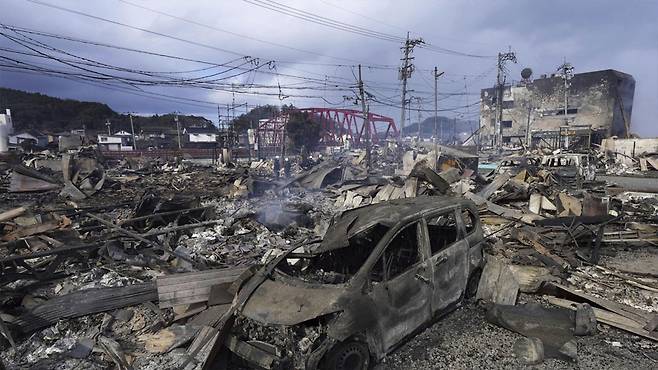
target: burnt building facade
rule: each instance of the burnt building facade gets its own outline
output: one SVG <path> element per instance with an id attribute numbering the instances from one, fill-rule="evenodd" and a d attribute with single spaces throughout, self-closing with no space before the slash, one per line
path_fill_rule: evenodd
<path id="1" fill-rule="evenodd" d="M 497 103 L 500 93 L 496 87 L 481 90 L 480 128 L 479 132 L 480 144 L 486 146 L 506 145 L 511 146 L 516 145 L 567 146 L 585 138 L 589 142 L 597 142 L 606 137 L 614 136 L 625 137 L 629 129 L 634 96 L 635 82 L 631 75 L 614 70 L 597 71 L 575 74 L 567 80 L 561 75 L 542 76 L 534 80 L 527 80 L 511 86 L 504 86 L 502 90 L 502 104 Z M 498 106 L 502 107 L 502 118 L 498 119 Z"/>

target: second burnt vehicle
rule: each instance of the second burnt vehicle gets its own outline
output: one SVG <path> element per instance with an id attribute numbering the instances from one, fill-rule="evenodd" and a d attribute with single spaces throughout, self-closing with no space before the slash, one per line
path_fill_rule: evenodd
<path id="1" fill-rule="evenodd" d="M 483 263 L 482 250 L 483 233 L 475 204 L 468 200 L 448 197 L 419 197 L 380 203 L 347 211 L 335 218 L 323 239 L 301 245 L 273 259 L 244 281 L 233 302 L 235 308 L 233 328 L 225 343 L 232 360 L 255 368 L 278 369 L 367 369 L 372 361 L 379 361 L 411 337 L 460 305 L 465 297 L 474 295 Z"/>

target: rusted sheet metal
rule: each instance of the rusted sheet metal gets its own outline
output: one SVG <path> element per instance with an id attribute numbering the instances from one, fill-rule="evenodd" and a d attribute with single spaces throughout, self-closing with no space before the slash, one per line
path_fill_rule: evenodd
<path id="1" fill-rule="evenodd" d="M 37 192 L 58 189 L 61 187 L 60 185 L 45 181 L 41 179 L 28 176 L 19 173 L 15 171 L 12 173 L 9 188 L 9 192 Z"/>
<path id="2" fill-rule="evenodd" d="M 510 173 L 503 173 L 497 175 L 491 183 L 489 184 L 482 190 L 477 194 L 484 199 L 488 199 L 492 194 L 503 186 L 510 178 Z"/>
<path id="3" fill-rule="evenodd" d="M 325 186 L 342 180 L 343 168 L 338 162 L 332 161 L 327 161 L 316 166 L 300 174 L 282 186 L 285 187 L 296 183 L 307 189 L 320 189 Z"/>
<path id="4" fill-rule="evenodd" d="M 265 323 L 283 325 L 293 325 L 339 310 L 338 298 L 344 294 L 344 287 L 305 285 L 307 286 L 295 286 L 279 281 L 265 280 L 247 302 L 242 312 L 246 317 Z"/>

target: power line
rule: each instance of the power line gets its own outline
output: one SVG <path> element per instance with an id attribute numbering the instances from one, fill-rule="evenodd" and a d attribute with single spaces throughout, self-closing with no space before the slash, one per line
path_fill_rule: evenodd
<path id="1" fill-rule="evenodd" d="M 130 2 L 126 0 L 116 0 L 118 1 L 131 6 L 136 7 L 151 12 L 162 15 L 188 23 L 216 31 L 247 39 L 274 46 L 318 56 L 330 58 L 338 60 L 351 61 L 349 62 L 359 63 L 359 61 L 347 58 L 332 56 L 316 52 L 295 47 L 261 39 L 246 35 L 241 34 L 197 21 L 178 16 Z M 277 61 L 280 63 L 285 63 L 282 61 Z M 292 64 L 297 62 L 288 62 Z"/>
<path id="2" fill-rule="evenodd" d="M 87 81 L 64 75 L 59 75 L 51 74 L 45 71 L 32 71 L 23 69 L 19 70 L 12 66 L 4 65 L 0 64 L 0 70 L 11 73 L 31 74 L 42 75 L 49 77 L 65 79 L 74 82 L 93 86 L 101 88 L 130 94 L 163 101 L 174 102 L 193 106 L 206 108 L 210 106 L 214 106 L 218 103 L 215 103 L 186 98 L 176 97 L 152 92 L 140 91 L 140 92 L 129 90 L 128 88 L 111 85 L 106 83 Z M 208 105 L 209 106 L 191 103 L 186 100 L 193 101 L 198 101 Z"/>
<path id="3" fill-rule="evenodd" d="M 208 82 L 214 82 L 235 77 L 249 72 L 249 70 L 243 72 L 219 79 L 208 80 L 205 78 L 215 77 L 232 69 L 201 77 L 191 79 L 173 78 L 169 77 L 164 80 L 151 80 L 130 78 L 123 76 L 117 76 L 80 66 L 80 64 L 93 66 L 99 68 L 108 69 L 153 77 L 161 78 L 161 77 L 141 71 L 113 66 L 86 58 L 80 57 L 71 53 L 58 49 L 29 38 L 21 40 L 0 31 L 0 35 L 20 45 L 42 57 L 47 58 L 94 75 L 87 77 L 105 80 L 106 79 L 115 79 L 133 85 L 177 84 L 184 84 Z M 38 50 L 38 48 L 54 51 L 83 61 L 82 63 L 69 61 Z"/>
<path id="4" fill-rule="evenodd" d="M 241 57 L 225 63 L 218 63 L 206 60 L 194 59 L 168 54 L 137 49 L 105 43 L 76 38 L 70 36 L 66 36 L 35 30 L 8 25 L 1 25 L 4 27 L 15 31 L 17 30 L 23 33 L 28 33 L 50 38 L 58 39 L 102 47 L 155 56 L 177 60 L 180 60 L 215 66 L 231 66 L 230 63 L 251 57 Z M 266 70 L 257 70 L 258 73 L 265 74 L 275 75 L 319 83 L 326 83 L 325 79 L 320 79 L 277 72 L 276 73 Z M 332 80 L 331 83 L 335 85 L 343 84 L 345 83 Z M 258 59 L 250 59 L 256 63 L 260 63 Z M 267 64 L 273 65 L 269 61 Z M 329 76 L 334 77 L 339 78 L 336 76 Z"/>
<path id="5" fill-rule="evenodd" d="M 330 6 L 344 11 L 348 13 L 353 14 L 386 26 L 397 29 L 403 32 L 409 31 L 405 29 L 380 20 L 357 12 L 355 12 L 346 8 L 340 6 L 336 4 L 323 0 L 319 0 L 323 3 Z"/>
<path id="6" fill-rule="evenodd" d="M 24 0 L 32 3 L 44 6 L 63 11 L 106 22 L 151 34 L 198 46 L 201 47 L 234 55 L 245 56 L 240 53 L 230 50 L 186 39 L 171 35 L 166 34 L 140 27 L 134 26 L 124 23 L 86 13 L 37 0 Z"/>
<path id="7" fill-rule="evenodd" d="M 400 37 L 366 29 L 361 27 L 338 21 L 329 18 L 323 17 L 272 1 L 250 0 L 242 0 L 253 5 L 270 10 L 296 18 L 311 22 L 317 24 L 323 25 L 327 27 L 380 40 L 396 42 L 397 43 L 403 41 Z"/>
<path id="8" fill-rule="evenodd" d="M 397 36 L 373 30 L 321 16 L 289 6 L 270 0 L 243 0 L 243 1 L 256 6 L 270 10 L 296 18 L 338 30 L 385 41 L 400 43 L 405 41 L 405 39 Z M 491 58 L 495 56 L 466 53 L 441 47 L 429 43 L 422 47 L 427 50 L 444 54 L 477 58 Z"/>

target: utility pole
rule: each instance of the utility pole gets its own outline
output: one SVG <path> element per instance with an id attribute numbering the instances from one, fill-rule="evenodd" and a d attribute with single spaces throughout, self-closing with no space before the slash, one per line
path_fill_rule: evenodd
<path id="1" fill-rule="evenodd" d="M 421 129 L 422 131 L 421 124 L 422 116 L 421 112 L 422 108 L 422 99 L 419 97 L 417 97 L 418 110 L 418 114 L 417 133 L 417 142 L 420 143 L 421 139 Z"/>
<path id="2" fill-rule="evenodd" d="M 506 77 L 506 62 L 510 61 L 517 64 L 516 54 L 510 50 L 506 53 L 498 53 L 497 66 L 497 86 L 496 113 L 494 144 L 498 146 L 499 149 L 502 144 L 502 123 L 503 113 L 502 106 L 504 86 Z"/>
<path id="3" fill-rule="evenodd" d="M 180 125 L 179 121 L 178 112 L 175 112 L 175 116 L 174 119 L 176 123 L 177 129 L 178 144 L 179 150 L 182 149 L 181 137 L 180 130 Z"/>
<path id="4" fill-rule="evenodd" d="M 527 150 L 531 150 L 531 145 L 532 137 L 530 129 L 532 107 L 529 103 L 527 107 L 528 111 L 527 117 L 526 138 L 526 144 Z"/>
<path id="5" fill-rule="evenodd" d="M 565 60 L 563 64 L 559 66 L 557 70 L 561 73 L 561 77 L 563 78 L 564 86 L 564 116 L 565 126 L 569 126 L 568 111 L 568 94 L 570 85 L 570 81 L 573 76 L 574 67 L 569 63 Z M 565 145 L 568 149 L 569 143 L 569 139 L 568 135 L 565 139 Z"/>
<path id="6" fill-rule="evenodd" d="M 226 105 L 227 112 L 225 120 L 226 121 L 226 125 L 224 135 L 226 139 L 225 140 L 225 145 L 228 149 L 231 145 L 230 130 L 230 105 L 228 102 Z"/>
<path id="7" fill-rule="evenodd" d="M 232 98 L 231 107 L 231 120 L 229 124 L 230 129 L 229 130 L 231 138 L 231 148 L 234 142 L 234 127 L 233 127 L 235 120 L 235 92 L 234 85 L 235 84 L 231 83 Z"/>
<path id="8" fill-rule="evenodd" d="M 422 102 L 422 98 L 417 96 L 411 96 L 409 100 L 409 125 L 411 125 L 412 118 L 411 109 L 412 104 L 411 103 L 412 101 L 416 101 L 418 114 L 417 130 L 416 143 L 416 150 L 417 152 L 420 146 L 421 134 L 421 127 L 420 122 L 422 117 L 421 116 L 421 112 L 422 108 L 421 104 Z"/>
<path id="9" fill-rule="evenodd" d="M 220 106 L 218 105 L 217 105 L 218 123 L 218 128 L 220 129 L 220 133 L 222 131 L 223 127 L 221 116 Z"/>
<path id="10" fill-rule="evenodd" d="M 563 64 L 558 67 L 558 71 L 560 72 L 563 79 L 564 85 L 564 109 L 565 123 L 568 123 L 568 117 L 567 119 L 568 109 L 568 90 L 570 86 L 570 81 L 573 76 L 573 72 L 574 68 L 571 64 L 565 61 Z"/>
<path id="11" fill-rule="evenodd" d="M 402 59 L 403 64 L 399 71 L 399 77 L 402 81 L 402 91 L 400 129 L 401 131 L 405 124 L 405 114 L 407 86 L 407 79 L 411 77 L 415 67 L 411 62 L 414 58 L 409 55 L 412 53 L 414 47 L 420 44 L 424 44 L 424 42 L 421 38 L 415 39 L 409 39 L 409 32 L 402 48 L 404 56 Z"/>
<path id="12" fill-rule="evenodd" d="M 434 149 L 435 155 L 434 162 L 434 166 L 436 166 L 438 159 L 438 139 L 439 141 L 438 132 L 438 78 L 445 73 L 444 72 L 438 73 L 438 67 L 435 66 L 434 71 L 434 113 Z M 443 130 L 441 124 L 441 135 Z"/>
<path id="13" fill-rule="evenodd" d="M 137 150 L 136 140 L 134 128 L 133 122 L 133 118 L 131 113 L 129 113 L 129 117 L 130 121 L 132 134 L 133 144 L 133 150 Z"/>
<path id="14" fill-rule="evenodd" d="M 359 93 L 362 107 L 363 121 L 363 130 L 365 134 L 366 148 L 366 168 L 369 173 L 371 166 L 371 154 L 370 131 L 370 124 L 368 115 L 369 113 L 366 107 L 366 102 L 364 86 L 362 78 L 361 70 L 361 66 L 359 63 L 358 70 L 358 75 L 359 79 L 358 83 L 359 89 Z"/>

